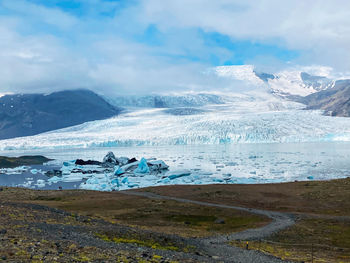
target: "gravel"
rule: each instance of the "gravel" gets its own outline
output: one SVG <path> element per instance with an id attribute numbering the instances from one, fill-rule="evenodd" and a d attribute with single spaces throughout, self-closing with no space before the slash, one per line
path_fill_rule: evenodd
<path id="1" fill-rule="evenodd" d="M 246 208 L 242 207 L 219 204 L 205 202 L 167 196 L 163 196 L 148 192 L 119 191 L 120 193 L 145 197 L 153 199 L 159 199 L 172 200 L 185 203 L 197 204 L 198 205 L 238 210 L 247 212 L 268 217 L 272 219 L 272 222 L 260 228 L 250 229 L 236 233 L 227 235 L 220 235 L 207 238 L 197 239 L 199 247 L 201 248 L 204 253 L 211 256 L 213 260 L 228 262 L 233 262 L 248 263 L 252 262 L 257 263 L 264 263 L 269 262 L 273 263 L 282 262 L 288 262 L 272 256 L 266 255 L 258 251 L 248 250 L 232 246 L 227 243 L 233 240 L 257 240 L 265 238 L 277 232 L 287 228 L 295 224 L 295 215 L 288 213 L 284 213 L 265 210 Z"/>

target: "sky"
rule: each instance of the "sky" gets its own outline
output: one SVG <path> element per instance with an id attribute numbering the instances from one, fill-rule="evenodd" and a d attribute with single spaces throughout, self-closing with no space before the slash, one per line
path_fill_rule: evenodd
<path id="1" fill-rule="evenodd" d="M 350 1 L 346 0 L 253 0 L 247 1 L 237 0 L 71 0 L 0 0 L 0 93 L 10 93 L 49 92 L 63 89 L 88 88 L 100 93 L 113 94 L 136 94 L 163 93 L 183 91 L 198 91 L 222 87 L 228 84 L 204 72 L 215 66 L 252 64 L 262 71 L 272 72 L 298 65 L 304 66 L 315 65 L 329 66 L 338 71 L 347 71 L 350 66 Z"/>

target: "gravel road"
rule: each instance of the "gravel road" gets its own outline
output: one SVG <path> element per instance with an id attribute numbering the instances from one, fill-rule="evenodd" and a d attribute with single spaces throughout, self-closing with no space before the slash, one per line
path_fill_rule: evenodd
<path id="1" fill-rule="evenodd" d="M 208 238 L 200 238 L 196 239 L 204 253 L 211 256 L 214 259 L 226 262 L 248 263 L 255 262 L 253 263 L 284 262 L 289 262 L 270 256 L 266 255 L 260 252 L 251 250 L 247 250 L 229 245 L 228 242 L 234 240 L 256 240 L 264 238 L 293 225 L 295 222 L 294 214 L 276 212 L 272 211 L 246 208 L 242 207 L 219 204 L 198 201 L 168 196 L 163 196 L 148 192 L 120 191 L 122 194 L 139 196 L 154 199 L 174 200 L 179 202 L 190 203 L 205 206 L 239 210 L 259 215 L 266 216 L 272 219 L 272 222 L 262 227 L 254 229 L 251 229 L 236 233 L 227 235 L 220 235 Z"/>

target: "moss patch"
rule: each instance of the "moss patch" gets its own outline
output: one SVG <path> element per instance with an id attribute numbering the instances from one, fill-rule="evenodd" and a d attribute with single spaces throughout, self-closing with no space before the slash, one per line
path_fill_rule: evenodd
<path id="1" fill-rule="evenodd" d="M 163 245 L 153 240 L 143 240 L 135 238 L 115 237 L 111 237 L 106 234 L 96 234 L 96 236 L 105 241 L 117 243 L 125 243 L 148 247 L 155 249 L 166 250 L 176 251 L 180 251 L 181 249 L 173 244 Z"/>
<path id="2" fill-rule="evenodd" d="M 330 219 L 305 219 L 300 221 L 295 225 L 263 241 L 249 241 L 249 249 L 259 250 L 265 253 L 269 254 L 288 260 L 311 262 L 312 254 L 313 252 L 314 262 L 350 262 L 350 221 Z M 238 242 L 236 241 L 231 244 L 246 248 L 246 242 L 244 241 Z"/>

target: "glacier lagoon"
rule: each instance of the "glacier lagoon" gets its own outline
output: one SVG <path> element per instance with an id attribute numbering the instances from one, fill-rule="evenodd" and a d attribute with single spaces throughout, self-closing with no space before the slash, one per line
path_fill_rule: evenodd
<path id="1" fill-rule="evenodd" d="M 63 162 L 71 161 L 79 158 L 84 159 L 102 160 L 107 151 L 113 151 L 116 156 L 123 156 L 141 158 L 156 158 L 164 161 L 170 166 L 168 173 L 173 174 L 187 173 L 186 175 L 170 180 L 160 174 L 125 176 L 116 177 L 111 174 L 90 175 L 77 173 L 66 173 L 58 180 L 50 180 L 44 173 L 47 166 L 27 168 L 23 174 L 0 175 L 0 185 L 27 187 L 37 189 L 56 189 L 60 186 L 67 190 L 76 188 L 108 191 L 162 185 L 180 184 L 247 183 L 271 183 L 295 181 L 336 179 L 350 176 L 350 142 L 310 142 L 308 143 L 276 143 L 197 145 L 140 146 L 124 147 L 110 147 L 80 148 L 16 150 L 4 151 L 3 154 L 10 156 L 41 154 L 56 160 L 53 165 L 64 170 Z M 113 179 L 118 178 L 118 183 Z"/>
<path id="2" fill-rule="evenodd" d="M 324 116 L 321 111 L 303 110 L 304 105 L 279 98 L 264 91 L 253 91 L 245 94 L 233 94 L 222 96 L 219 104 L 202 105 L 195 102 L 196 107 L 165 108 L 129 108 L 118 116 L 104 120 L 88 122 L 80 125 L 27 137 L 23 137 L 0 141 L 0 147 L 3 155 L 13 156 L 38 154 L 58 160 L 56 164 L 64 173 L 62 177 L 50 179 L 43 174 L 46 167 L 36 167 L 33 174 L 30 168 L 22 175 L 0 175 L 0 184 L 45 189 L 55 189 L 59 186 L 66 188 L 78 188 L 108 191 L 150 186 L 174 184 L 252 183 L 284 182 L 298 180 L 323 180 L 348 177 L 350 168 L 350 118 Z M 114 177 L 113 173 L 94 175 L 79 173 L 71 173 L 72 165 L 67 168 L 62 166 L 63 162 L 81 159 L 101 160 L 108 151 L 113 151 L 117 157 L 155 158 L 162 160 L 170 166 L 168 174 L 154 174 Z"/>

